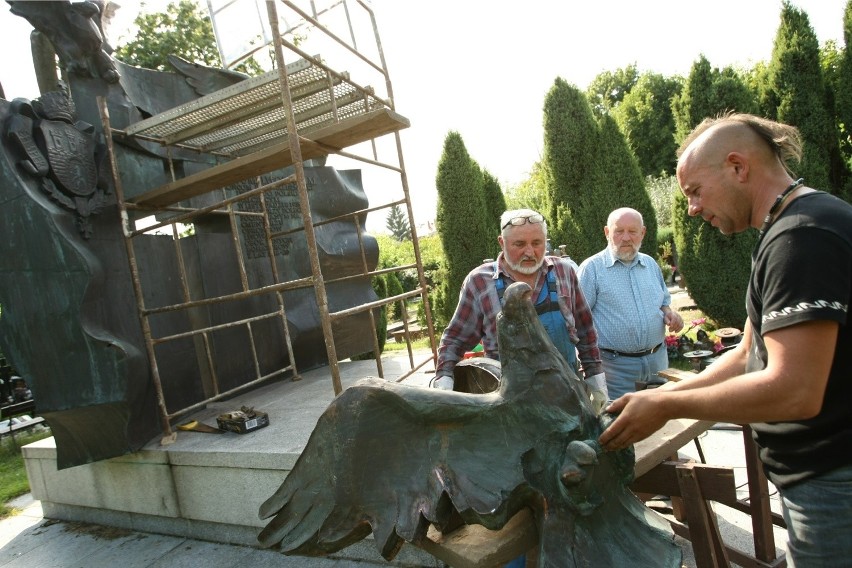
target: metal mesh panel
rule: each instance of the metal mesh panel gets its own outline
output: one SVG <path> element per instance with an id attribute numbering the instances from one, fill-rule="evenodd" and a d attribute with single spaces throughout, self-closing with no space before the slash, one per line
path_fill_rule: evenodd
<path id="1" fill-rule="evenodd" d="M 234 155 L 241 155 L 283 141 L 287 135 L 285 114 L 282 105 L 278 72 L 273 71 L 246 80 L 132 125 L 125 130 L 128 135 L 143 136 L 157 140 L 164 144 L 180 143 L 204 151 L 217 151 Z M 348 82 L 345 73 L 342 79 L 329 74 L 321 67 L 302 60 L 288 65 L 288 79 L 297 128 L 303 134 L 313 129 L 385 106 L 380 99 Z"/>

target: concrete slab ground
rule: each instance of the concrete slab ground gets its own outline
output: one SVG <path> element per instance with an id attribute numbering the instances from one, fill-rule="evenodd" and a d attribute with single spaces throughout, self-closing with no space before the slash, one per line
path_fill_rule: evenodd
<path id="1" fill-rule="evenodd" d="M 7 568 L 244 568 L 252 566 L 291 568 L 369 568 L 390 565 L 369 549 L 373 543 L 363 541 L 330 558 L 310 558 L 284 555 L 274 551 L 122 529 L 80 522 L 53 521 L 43 518 L 41 504 L 28 494 L 11 503 L 20 513 L 0 521 L 0 567 Z M 438 568 L 440 563 L 424 564 L 421 555 L 412 555 L 403 548 L 394 566 L 417 568 L 423 567 Z"/>

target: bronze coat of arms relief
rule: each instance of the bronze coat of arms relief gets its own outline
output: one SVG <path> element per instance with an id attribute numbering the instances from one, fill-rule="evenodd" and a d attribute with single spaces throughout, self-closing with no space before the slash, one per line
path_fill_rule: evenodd
<path id="1" fill-rule="evenodd" d="M 38 181 L 40 187 L 52 200 L 75 214 L 77 227 L 83 237 L 88 239 L 92 234 L 90 216 L 98 213 L 108 193 L 105 178 L 98 173 L 105 154 L 105 145 L 93 126 L 81 121 L 75 121 L 76 112 L 73 101 L 63 87 L 60 91 L 49 92 L 32 101 L 20 97 L 11 102 L 9 117 L 6 122 L 4 137 L 20 168 L 31 177 Z"/>

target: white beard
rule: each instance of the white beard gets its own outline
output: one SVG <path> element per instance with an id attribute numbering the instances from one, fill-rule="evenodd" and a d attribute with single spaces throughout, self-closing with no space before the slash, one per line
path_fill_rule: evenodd
<path id="1" fill-rule="evenodd" d="M 530 267 L 524 267 L 520 262 L 516 264 L 510 261 L 506 258 L 507 265 L 514 271 L 524 275 L 528 275 L 533 274 L 538 271 L 541 267 L 544 261 L 544 257 L 542 257 L 534 266 Z M 521 259 L 522 263 L 525 259 Z"/>
<path id="2" fill-rule="evenodd" d="M 616 259 L 626 263 L 631 262 L 637 255 L 639 251 L 640 247 L 637 246 L 633 251 L 627 252 L 621 252 L 618 246 L 611 245 L 611 251 L 613 255 Z"/>

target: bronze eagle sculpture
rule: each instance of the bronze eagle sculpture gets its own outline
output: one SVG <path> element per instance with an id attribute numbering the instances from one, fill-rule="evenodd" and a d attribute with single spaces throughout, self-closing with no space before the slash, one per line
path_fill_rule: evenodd
<path id="1" fill-rule="evenodd" d="M 391 561 L 405 542 L 417 544 L 425 538 L 430 523 L 442 529 L 455 518 L 495 530 L 503 527 L 521 508 L 532 508 L 539 533 L 538 565 L 544 567 L 626 566 L 681 567 L 681 552 L 667 523 L 647 508 L 627 488 L 633 477 L 634 451 L 605 452 L 596 441 L 610 417 L 595 415 L 585 386 L 554 347 L 535 313 L 528 284 L 514 283 L 507 288 L 497 330 L 502 367 L 499 389 L 489 394 L 473 394 L 398 384 L 379 379 L 363 379 L 341 393 L 321 416 L 302 454 L 280 488 L 260 506 L 260 518 L 274 517 L 257 537 L 261 544 L 287 553 L 313 556 L 333 553 L 372 534 L 382 557 Z"/>

